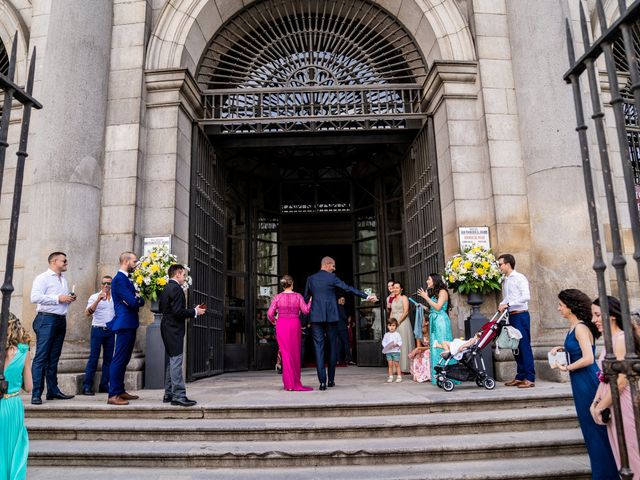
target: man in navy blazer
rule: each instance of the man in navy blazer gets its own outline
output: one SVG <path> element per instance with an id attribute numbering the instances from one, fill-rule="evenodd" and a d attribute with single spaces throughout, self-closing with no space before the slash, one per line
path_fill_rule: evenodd
<path id="1" fill-rule="evenodd" d="M 144 301 L 137 292 L 129 276 L 135 269 L 138 261 L 137 256 L 132 252 L 123 252 L 119 257 L 120 268 L 117 274 L 113 277 L 111 293 L 115 312 L 115 316 L 108 326 L 116 333 L 115 349 L 110 369 L 109 397 L 107 403 L 114 405 L 127 405 L 130 400 L 136 400 L 138 396 L 129 394 L 125 391 L 124 384 L 125 372 L 133 351 L 137 329 L 139 325 L 138 312 L 139 308 L 144 305 Z"/>
<path id="2" fill-rule="evenodd" d="M 321 390 L 334 386 L 335 370 L 337 358 L 336 344 L 339 315 L 337 301 L 338 290 L 351 293 L 364 299 L 377 302 L 377 297 L 373 295 L 368 296 L 363 292 L 345 283 L 334 274 L 335 268 L 335 260 L 330 257 L 323 257 L 320 271 L 308 277 L 304 295 L 307 303 L 312 296 L 313 299 L 309 316 L 315 348 L 317 372 Z M 327 381 L 327 373 L 324 366 L 325 350 L 325 343 L 328 343 L 329 354 L 328 375 L 328 384 Z"/>

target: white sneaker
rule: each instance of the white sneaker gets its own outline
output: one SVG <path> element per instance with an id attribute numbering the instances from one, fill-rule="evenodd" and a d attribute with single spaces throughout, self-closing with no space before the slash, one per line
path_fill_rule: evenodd
<path id="1" fill-rule="evenodd" d="M 396 383 L 398 383 L 402 382 L 402 376 L 398 376 L 396 380 Z"/>
<path id="2" fill-rule="evenodd" d="M 389 376 L 387 380 L 387 383 L 392 383 L 393 381 L 393 376 Z"/>

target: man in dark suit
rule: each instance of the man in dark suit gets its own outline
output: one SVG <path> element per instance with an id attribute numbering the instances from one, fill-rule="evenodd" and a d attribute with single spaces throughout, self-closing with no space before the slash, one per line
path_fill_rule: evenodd
<path id="1" fill-rule="evenodd" d="M 169 282 L 163 289 L 159 298 L 159 308 L 162 315 L 161 326 L 161 333 L 167 356 L 165 364 L 165 391 L 163 402 L 178 406 L 194 406 L 197 402 L 186 397 L 186 389 L 182 373 L 183 353 L 183 344 L 185 332 L 185 320 L 205 313 L 205 306 L 197 306 L 192 309 L 187 309 L 185 295 L 182 286 L 186 280 L 187 271 L 183 265 L 175 264 L 170 266 L 168 270 Z"/>
<path id="2" fill-rule="evenodd" d="M 377 296 L 369 295 L 345 283 L 334 274 L 335 268 L 335 260 L 330 257 L 324 257 L 321 262 L 321 268 L 319 272 L 308 277 L 304 295 L 307 302 L 313 297 L 309 317 L 315 349 L 317 373 L 320 384 L 320 390 L 335 386 L 334 380 L 337 355 L 336 349 L 337 327 L 339 316 L 336 294 L 340 290 L 351 293 L 369 301 L 377 302 Z M 324 366 L 325 348 L 327 344 L 329 353 L 328 376 Z"/>
<path id="3" fill-rule="evenodd" d="M 135 269 L 138 261 L 137 256 L 132 252 L 123 252 L 119 257 L 120 267 L 118 273 L 113 277 L 111 292 L 115 314 L 114 319 L 108 325 L 116 334 L 115 349 L 110 369 L 109 397 L 107 403 L 113 405 L 128 405 L 129 400 L 134 400 L 140 397 L 129 394 L 125 391 L 124 382 L 125 372 L 133 351 L 137 329 L 139 325 L 138 312 L 139 308 L 144 305 L 144 301 L 137 292 L 129 276 Z"/>

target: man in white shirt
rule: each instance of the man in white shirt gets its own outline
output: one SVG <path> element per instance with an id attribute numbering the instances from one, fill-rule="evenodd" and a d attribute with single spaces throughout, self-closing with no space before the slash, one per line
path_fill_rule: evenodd
<path id="1" fill-rule="evenodd" d="M 535 386 L 535 365 L 531 346 L 530 327 L 530 318 L 528 310 L 528 303 L 530 299 L 530 292 L 529 283 L 526 277 L 515 270 L 515 257 L 510 254 L 503 254 L 498 257 L 499 268 L 505 276 L 503 283 L 503 291 L 504 297 L 497 309 L 501 312 L 508 308 L 509 316 L 509 323 L 522 333 L 517 352 L 514 356 L 517 364 L 517 373 L 515 379 L 504 383 L 508 386 L 516 386 L 520 388 L 530 388 Z"/>
<path id="2" fill-rule="evenodd" d="M 94 378 L 101 350 L 103 355 L 100 383 L 98 391 L 102 393 L 108 393 L 109 381 L 109 372 L 114 350 L 115 335 L 107 325 L 113 319 L 115 315 L 111 291 L 112 276 L 104 275 L 101 281 L 101 290 L 95 293 L 89 297 L 85 313 L 86 317 L 93 316 L 90 340 L 90 352 L 85 371 L 83 386 L 83 395 L 94 396 L 93 390 Z"/>
<path id="3" fill-rule="evenodd" d="M 68 264 L 66 254 L 62 252 L 53 252 L 48 256 L 49 269 L 35 278 L 32 287 L 30 299 L 36 306 L 37 314 L 32 325 L 37 337 L 36 346 L 36 352 L 32 365 L 33 386 L 31 403 L 35 405 L 42 405 L 42 395 L 46 378 L 47 389 L 46 400 L 60 399 L 64 400 L 73 398 L 73 395 L 66 395 L 60 391 L 57 382 L 57 369 L 66 331 L 66 316 L 69 305 L 76 300 L 74 292 L 70 292 L 66 279 L 63 274 L 67 269 Z"/>

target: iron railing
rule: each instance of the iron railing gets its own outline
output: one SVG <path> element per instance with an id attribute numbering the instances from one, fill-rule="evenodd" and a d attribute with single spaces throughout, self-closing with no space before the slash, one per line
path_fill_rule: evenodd
<path id="1" fill-rule="evenodd" d="M 608 26 L 602 0 L 596 0 L 596 11 L 602 35 L 592 43 L 589 37 L 589 25 L 583 7 L 580 2 L 580 26 L 585 53 L 577 60 L 569 19 L 566 26 L 570 68 L 564 76 L 565 81 L 572 85 L 575 104 L 576 115 L 588 209 L 591 227 L 595 269 L 603 320 L 610 318 L 605 275 L 606 265 L 603 255 L 587 133 L 588 126 L 585 121 L 580 81 L 585 72 L 588 79 L 593 120 L 599 152 L 610 227 L 613 254 L 611 264 L 615 272 L 622 312 L 626 351 L 625 360 L 617 360 L 613 351 L 611 329 L 608 321 L 603 321 L 605 346 L 607 354 L 603 363 L 603 370 L 609 379 L 613 398 L 613 408 L 621 465 L 620 474 L 623 479 L 632 479 L 633 473 L 629 467 L 629 458 L 620 404 L 620 394 L 617 383 L 618 375 L 623 374 L 627 377 L 632 398 L 636 429 L 640 441 L 640 401 L 637 382 L 640 377 L 640 360 L 634 346 L 634 330 L 631 322 L 625 260 L 622 242 L 622 228 L 616 206 L 616 196 L 607 144 L 602 103 L 600 99 L 596 61 L 604 55 L 613 110 L 624 179 L 624 186 L 629 212 L 634 249 L 633 258 L 640 273 L 640 218 L 636 201 L 636 186 L 628 139 L 624 102 L 619 85 L 619 76 L 612 47 L 618 38 L 622 37 L 631 80 L 631 95 L 636 112 L 640 106 L 640 73 L 638 69 L 638 59 L 635 53 L 631 29 L 640 17 L 640 0 L 635 1 L 627 7 L 625 0 L 617 0 L 620 16 L 612 25 Z"/>
<path id="2" fill-rule="evenodd" d="M 200 124 L 217 126 L 216 133 L 266 133 L 398 129 L 410 128 L 412 120 L 420 121 L 426 117 L 422 109 L 422 88 L 416 84 L 383 84 L 379 85 L 355 85 L 315 87 L 259 88 L 204 90 L 203 97 L 204 114 Z"/>
<path id="3" fill-rule="evenodd" d="M 14 83 L 15 72 L 17 63 L 16 59 L 18 34 L 15 33 L 6 77 L 0 72 L 0 90 L 4 91 L 3 107 L 0 119 L 0 193 L 2 187 L 5 164 L 8 131 L 13 101 L 16 100 L 23 105 L 23 111 L 20 138 L 15 173 L 12 208 L 11 212 L 4 281 L 0 289 L 2 293 L 2 304 L 0 316 L 0 399 L 7 391 L 8 385 L 4 375 L 7 332 L 10 308 L 11 296 L 14 289 L 13 284 L 13 278 L 18 225 L 22 192 L 25 162 L 27 155 L 27 144 L 32 108 L 41 109 L 42 105 L 32 97 L 36 56 L 35 46 L 31 58 L 26 87 L 24 89 Z"/>

